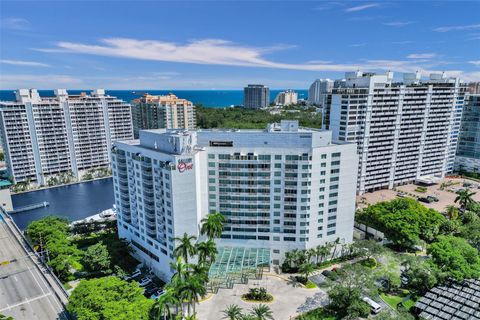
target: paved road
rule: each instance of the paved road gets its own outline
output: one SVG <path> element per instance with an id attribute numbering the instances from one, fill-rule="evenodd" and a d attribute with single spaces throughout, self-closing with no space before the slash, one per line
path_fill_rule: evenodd
<path id="1" fill-rule="evenodd" d="M 0 265 L 0 314 L 11 316 L 16 320 L 44 320 L 57 319 L 66 320 L 65 311 L 60 301 L 54 294 L 35 264 L 18 242 L 7 227 L 5 222 L 0 216 L 0 263 L 6 261 L 13 261 L 8 264 Z"/>

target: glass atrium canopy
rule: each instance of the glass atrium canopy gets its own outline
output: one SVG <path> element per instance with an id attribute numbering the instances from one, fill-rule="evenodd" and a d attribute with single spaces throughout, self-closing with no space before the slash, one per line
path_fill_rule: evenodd
<path id="1" fill-rule="evenodd" d="M 270 249 L 264 248 L 225 247 L 220 247 L 214 263 L 210 266 L 208 288 L 217 293 L 219 287 L 232 288 L 234 283 L 248 283 L 248 280 L 252 278 L 261 279 L 264 271 L 269 271 L 270 267 Z"/>

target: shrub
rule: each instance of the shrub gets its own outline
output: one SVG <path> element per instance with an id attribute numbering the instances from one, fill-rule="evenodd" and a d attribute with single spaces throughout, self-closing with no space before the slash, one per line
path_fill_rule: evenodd
<path id="1" fill-rule="evenodd" d="M 244 294 L 242 297 L 243 299 L 248 300 L 262 302 L 269 302 L 273 301 L 273 296 L 267 292 L 266 288 L 260 287 L 262 288 L 250 288 L 248 293 Z"/>

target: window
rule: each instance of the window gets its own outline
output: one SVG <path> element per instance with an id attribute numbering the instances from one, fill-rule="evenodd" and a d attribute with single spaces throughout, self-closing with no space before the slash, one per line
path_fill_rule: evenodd
<path id="1" fill-rule="evenodd" d="M 282 155 L 275 155 L 275 160 L 282 160 Z"/>
<path id="2" fill-rule="evenodd" d="M 326 154 L 322 154 L 321 157 L 321 159 L 326 159 L 327 157 L 327 155 Z"/>
<path id="3" fill-rule="evenodd" d="M 209 154 L 208 157 L 208 159 L 215 159 L 215 154 Z"/>
<path id="4" fill-rule="evenodd" d="M 281 168 L 282 166 L 282 164 L 280 163 L 275 163 L 274 167 L 277 168 Z"/>

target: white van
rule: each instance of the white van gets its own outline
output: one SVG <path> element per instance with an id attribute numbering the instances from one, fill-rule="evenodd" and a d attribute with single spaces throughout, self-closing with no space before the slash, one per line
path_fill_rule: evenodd
<path id="1" fill-rule="evenodd" d="M 363 297 L 365 298 L 362 298 L 363 301 L 370 305 L 372 313 L 377 314 L 382 310 L 382 306 L 377 303 L 371 299 L 367 297 Z"/>

